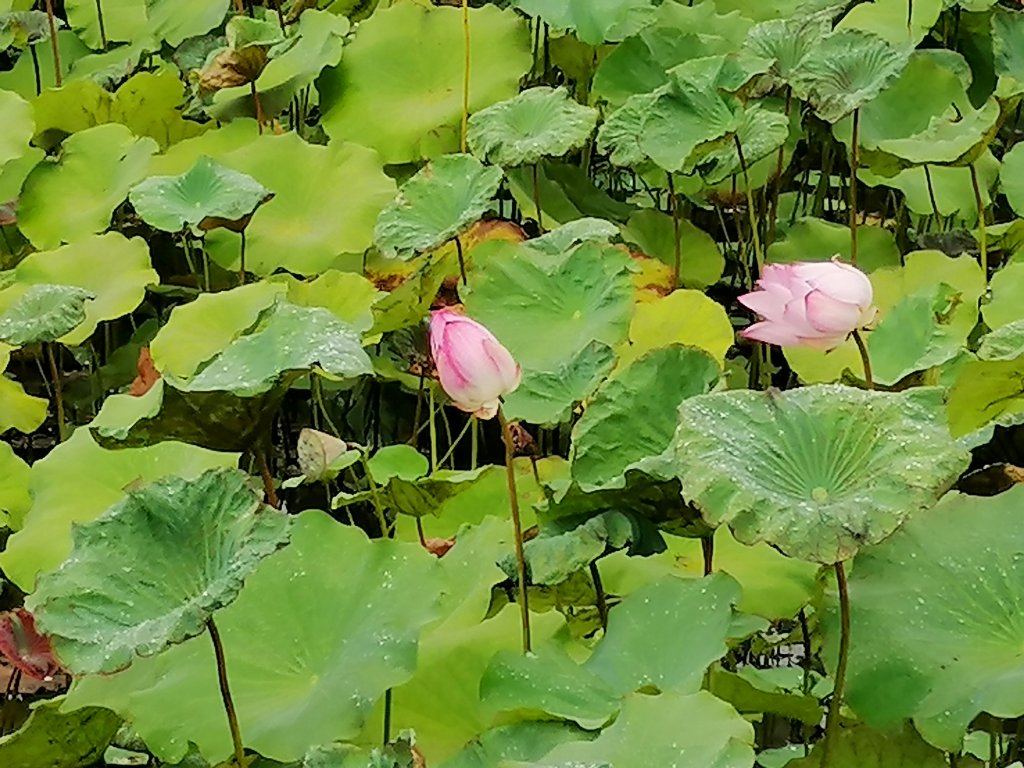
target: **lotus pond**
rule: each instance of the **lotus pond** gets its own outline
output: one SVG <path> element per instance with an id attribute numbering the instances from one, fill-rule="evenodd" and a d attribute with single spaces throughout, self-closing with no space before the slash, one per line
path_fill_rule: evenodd
<path id="1" fill-rule="evenodd" d="M 0 0 L 0 645 L 0 767 L 5 768 L 974 768 L 1024 765 L 1024 8 L 1008 0 Z"/>

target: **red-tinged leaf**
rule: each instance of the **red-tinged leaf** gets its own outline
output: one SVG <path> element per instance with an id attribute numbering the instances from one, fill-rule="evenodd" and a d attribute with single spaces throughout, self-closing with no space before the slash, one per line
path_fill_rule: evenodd
<path id="1" fill-rule="evenodd" d="M 129 393 L 131 396 L 140 397 L 148 392 L 160 378 L 161 374 L 156 370 L 148 347 L 141 347 L 137 364 L 137 375 L 130 386 Z"/>
<path id="2" fill-rule="evenodd" d="M 0 613 L 0 654 L 4 655 L 13 666 L 29 677 L 40 680 L 47 680 L 62 670 L 54 656 L 49 639 L 37 631 L 33 615 L 22 607 L 11 611 Z"/>
<path id="3" fill-rule="evenodd" d="M 455 539 L 435 538 L 425 538 L 422 545 L 432 554 L 439 558 L 444 556 L 455 544 Z"/>

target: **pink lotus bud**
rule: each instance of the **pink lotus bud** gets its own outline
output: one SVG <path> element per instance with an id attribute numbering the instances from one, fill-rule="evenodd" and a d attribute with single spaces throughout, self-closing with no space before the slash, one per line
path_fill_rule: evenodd
<path id="1" fill-rule="evenodd" d="M 507 349 L 481 324 L 453 310 L 443 309 L 434 312 L 430 322 L 430 347 L 442 386 L 457 407 L 482 419 L 490 419 L 496 415 L 500 404 L 500 397 L 515 390 L 519 386 L 522 371 Z"/>
<path id="2" fill-rule="evenodd" d="M 827 350 L 837 347 L 854 331 L 864 327 L 874 321 L 878 310 L 873 305 L 873 288 L 867 276 L 855 267 L 839 262 L 836 256 L 829 262 L 774 264 L 766 266 L 755 290 L 738 298 L 741 303 L 761 316 L 761 320 L 740 333 L 746 338 L 784 347 L 802 345 Z"/>

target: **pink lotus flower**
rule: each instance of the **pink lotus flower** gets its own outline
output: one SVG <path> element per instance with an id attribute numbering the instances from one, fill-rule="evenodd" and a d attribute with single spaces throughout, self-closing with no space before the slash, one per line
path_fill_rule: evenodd
<path id="1" fill-rule="evenodd" d="M 746 338 L 784 347 L 802 345 L 827 350 L 837 347 L 854 331 L 869 325 L 875 319 L 878 310 L 873 305 L 873 288 L 867 276 L 855 267 L 839 262 L 836 256 L 829 262 L 774 264 L 766 266 L 756 290 L 738 298 L 741 303 L 761 316 L 761 320 L 740 333 Z"/>
<path id="2" fill-rule="evenodd" d="M 430 323 L 430 341 L 431 351 L 442 386 L 457 407 L 482 419 L 491 419 L 497 414 L 501 397 L 515 390 L 519 386 L 522 371 L 509 352 L 483 325 L 451 309 L 434 311 Z"/>

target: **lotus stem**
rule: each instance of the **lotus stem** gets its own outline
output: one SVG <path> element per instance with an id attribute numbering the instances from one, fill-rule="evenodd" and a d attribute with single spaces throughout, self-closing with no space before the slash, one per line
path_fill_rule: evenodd
<path id="1" fill-rule="evenodd" d="M 908 34 L 912 32 L 913 4 L 913 0 L 908 0 L 907 5 L 907 28 Z"/>
<path id="2" fill-rule="evenodd" d="M 471 415 L 470 420 L 472 424 L 471 433 L 471 470 L 475 470 L 478 464 L 479 444 L 479 426 L 477 418 Z"/>
<path id="3" fill-rule="evenodd" d="M 245 285 L 246 281 L 245 256 L 246 256 L 246 238 L 245 231 L 243 228 L 240 234 L 240 255 L 239 278 L 239 285 Z"/>
<path id="4" fill-rule="evenodd" d="M 286 29 L 286 26 L 284 14 L 282 10 L 280 0 L 271 0 L 271 3 L 276 13 L 280 27 L 283 33 Z"/>
<path id="5" fill-rule="evenodd" d="M 667 172 L 667 179 L 670 211 L 672 216 L 674 256 L 672 279 L 672 291 L 678 287 L 681 267 L 681 239 L 680 228 L 681 224 L 678 207 L 678 200 L 675 191 L 673 173 Z"/>
<path id="6" fill-rule="evenodd" d="M 468 0 L 462 0 L 462 14 L 464 41 L 464 66 L 462 115 L 460 137 L 460 152 L 467 153 L 470 84 L 471 50 L 470 23 Z"/>
<path id="7" fill-rule="evenodd" d="M 536 215 L 536 220 L 539 231 L 543 232 L 541 201 L 541 195 L 538 174 L 538 165 L 536 162 L 532 168 L 532 179 L 533 193 Z"/>
<path id="8" fill-rule="evenodd" d="M 988 250 L 986 220 L 986 210 L 979 183 L 976 167 L 974 163 L 969 163 L 969 167 L 978 215 L 980 260 L 986 283 L 987 285 L 989 279 L 988 266 Z"/>
<path id="9" fill-rule="evenodd" d="M 738 135 L 734 134 L 734 141 L 744 181 L 750 223 L 752 242 L 758 277 L 763 273 L 763 257 L 758 229 L 756 210 L 747 164 L 744 156 L 741 142 Z M 752 278 L 751 282 L 752 286 L 754 282 Z"/>
<path id="10" fill-rule="evenodd" d="M 256 87 L 256 81 L 252 80 L 250 83 L 250 90 L 258 126 L 258 133 L 262 135 L 265 120 L 265 116 L 263 111 L 261 102 Z"/>
<path id="11" fill-rule="evenodd" d="M 852 334 L 854 340 L 857 346 L 862 362 L 866 387 L 869 390 L 874 390 L 875 387 L 869 353 L 865 342 L 859 330 L 854 330 Z"/>
<path id="12" fill-rule="evenodd" d="M 235 708 L 230 691 L 224 651 L 219 632 L 212 617 L 207 620 L 206 627 L 213 643 L 218 673 L 218 678 L 221 696 L 228 721 L 234 748 L 234 755 L 238 768 L 246 768 L 243 743 Z"/>
<path id="13" fill-rule="evenodd" d="M 531 652 L 531 637 L 526 577 L 526 564 L 523 543 L 523 535 L 514 470 L 514 457 L 515 449 L 510 426 L 500 407 L 497 414 L 501 427 L 505 450 L 506 474 L 511 514 L 513 523 L 515 552 L 517 565 L 518 593 L 522 632 L 522 643 L 524 655 Z"/>
<path id="14" fill-rule="evenodd" d="M 938 227 L 940 232 L 944 230 L 943 220 L 938 206 L 929 165 L 926 162 L 923 166 L 927 189 L 932 210 Z"/>
<path id="15" fill-rule="evenodd" d="M 386 538 L 391 536 L 393 532 L 393 527 L 388 521 L 386 511 L 381 500 L 376 483 L 373 478 L 366 455 L 362 453 L 361 460 L 364 474 L 370 490 L 371 501 L 380 529 L 382 538 Z"/>
<path id="16" fill-rule="evenodd" d="M 596 604 L 601 624 L 602 630 L 607 634 L 608 624 L 608 609 L 607 600 L 599 570 L 597 560 L 593 560 L 589 566 L 590 573 L 595 590 L 596 600 Z"/>
<path id="17" fill-rule="evenodd" d="M 62 86 L 62 77 L 61 66 L 55 18 L 52 0 L 45 0 L 46 10 L 50 34 L 51 45 L 54 62 L 54 68 L 55 84 L 58 88 Z"/>
<path id="18" fill-rule="evenodd" d="M 783 168 L 785 159 L 785 141 L 778 151 L 777 158 L 775 177 L 770 208 L 768 225 L 769 229 L 768 240 L 769 245 L 775 240 L 779 201 L 781 193 Z M 792 109 L 792 87 L 786 87 L 785 117 L 789 120 Z"/>
<path id="19" fill-rule="evenodd" d="M 106 35 L 105 24 L 102 6 L 102 0 L 95 0 L 96 9 L 102 49 L 105 53 L 108 47 L 108 41 Z"/>
<path id="20" fill-rule="evenodd" d="M 465 267 L 463 247 L 460 239 L 457 234 L 454 239 L 460 271 L 461 279 L 464 286 L 467 285 L 467 276 Z"/>
<path id="21" fill-rule="evenodd" d="M 850 607 L 847 580 L 844 564 L 840 561 L 834 565 L 838 588 L 840 608 L 840 643 L 833 692 L 826 720 L 826 727 L 821 756 L 820 768 L 828 768 L 831 751 L 839 724 L 840 712 L 843 701 L 850 642 Z"/>
<path id="22" fill-rule="evenodd" d="M 393 688 L 388 688 L 385 693 L 384 702 L 383 727 L 383 747 L 387 747 L 390 741 L 391 723 L 392 718 Z"/>
<path id="23" fill-rule="evenodd" d="M 37 50 L 35 44 L 29 44 L 29 50 L 33 65 L 34 72 L 35 92 L 38 97 L 41 93 L 41 74 Z"/>
<path id="24" fill-rule="evenodd" d="M 703 572 L 704 576 L 712 575 L 714 568 L 713 564 L 714 550 L 714 532 L 701 537 L 701 541 L 703 561 Z"/>
<path id="25" fill-rule="evenodd" d="M 55 342 L 47 342 L 43 344 L 48 361 L 53 387 L 53 394 L 59 439 L 63 443 L 67 438 L 67 432 L 63 391 L 62 379 L 54 349 Z"/>
<path id="26" fill-rule="evenodd" d="M 857 266 L 858 253 L 857 220 L 857 178 L 859 154 L 860 114 L 859 108 L 853 111 L 853 123 L 850 153 L 850 168 L 851 166 L 849 197 L 849 224 L 851 232 L 851 262 L 853 266 Z"/>
<path id="27" fill-rule="evenodd" d="M 277 495 L 274 480 L 270 470 L 265 451 L 261 448 L 256 451 L 257 464 L 264 487 L 265 495 L 267 503 L 275 508 L 280 509 L 280 501 Z"/>
<path id="28" fill-rule="evenodd" d="M 430 453 L 430 471 L 432 473 L 438 469 L 438 439 L 436 421 L 436 409 L 435 398 L 433 388 L 429 389 L 429 410 L 428 419 L 429 431 Z"/>

